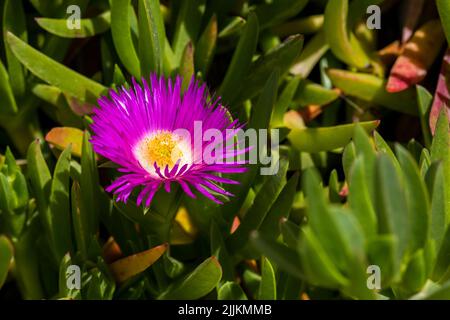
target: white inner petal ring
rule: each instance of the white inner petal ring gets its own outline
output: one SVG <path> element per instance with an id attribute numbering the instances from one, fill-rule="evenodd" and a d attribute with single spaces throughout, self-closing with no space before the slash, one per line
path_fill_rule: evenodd
<path id="1" fill-rule="evenodd" d="M 170 171 L 176 164 L 179 160 L 179 166 L 178 171 L 184 164 L 191 165 L 193 161 L 192 157 L 191 144 L 186 138 L 169 131 L 157 131 L 145 135 L 135 146 L 133 150 L 134 155 L 143 168 L 154 177 L 159 177 L 155 170 L 154 163 L 161 169 L 161 174 L 164 175 L 164 170 L 167 165 Z"/>

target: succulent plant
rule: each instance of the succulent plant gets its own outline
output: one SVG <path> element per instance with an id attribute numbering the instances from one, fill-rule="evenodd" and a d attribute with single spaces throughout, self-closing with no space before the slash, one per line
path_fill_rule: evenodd
<path id="1" fill-rule="evenodd" d="M 449 83 L 450 3 L 446 0 L 95 0 L 0 0 L 2 32 L 0 51 L 0 299 L 217 299 L 221 300 L 392 299 L 450 299 L 450 104 Z M 197 151 L 174 132 L 181 128 L 193 133 L 195 120 L 222 133 L 228 128 L 233 145 L 242 141 L 236 134 L 243 128 L 266 133 L 251 147 L 226 152 L 215 159 L 248 154 L 263 146 L 271 162 L 197 163 Z M 200 152 L 218 143 L 203 144 Z M 254 153 L 261 161 L 261 149 Z"/>

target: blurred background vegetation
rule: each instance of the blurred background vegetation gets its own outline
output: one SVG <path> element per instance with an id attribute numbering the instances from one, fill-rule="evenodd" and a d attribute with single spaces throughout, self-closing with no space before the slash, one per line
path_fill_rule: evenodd
<path id="1" fill-rule="evenodd" d="M 449 99 L 448 78 L 449 72 L 450 2 L 443 0 L 247 0 L 0 0 L 2 33 L 0 47 L 0 299 L 396 299 L 450 299 L 450 198 Z M 236 178 L 242 183 L 229 191 L 236 195 L 221 207 L 206 200 L 192 200 L 176 192 L 159 192 L 149 209 L 114 202 L 102 189 L 117 175 L 113 164 L 95 155 L 89 142 L 90 115 L 99 95 L 153 73 L 168 76 L 182 75 L 186 86 L 192 76 L 207 83 L 212 93 L 220 95 L 233 117 L 247 123 L 247 127 L 280 129 L 281 149 L 273 155 L 281 169 L 273 176 L 259 176 L 257 165 Z M 82 289 L 67 288 L 67 266 L 81 266 Z M 367 286 L 370 265 L 381 267 L 381 289 Z M 378 18 L 377 10 L 366 13 L 371 4 L 379 7 L 381 29 L 369 29 L 367 21 Z M 70 5 L 77 5 L 81 14 L 80 29 L 67 28 L 76 16 Z"/>

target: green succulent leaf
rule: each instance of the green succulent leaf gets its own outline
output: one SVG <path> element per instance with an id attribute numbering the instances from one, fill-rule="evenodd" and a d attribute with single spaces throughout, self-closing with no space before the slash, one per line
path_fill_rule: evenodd
<path id="1" fill-rule="evenodd" d="M 411 249 L 413 252 L 425 246 L 429 234 L 430 214 L 430 202 L 425 182 L 421 177 L 418 166 L 407 150 L 398 145 L 397 148 L 397 153 L 400 165 L 403 170 L 406 188 L 406 196 L 410 213 L 412 238 Z"/>
<path id="2" fill-rule="evenodd" d="M 392 110 L 412 115 L 417 115 L 418 113 L 416 94 L 413 88 L 397 93 L 388 93 L 385 89 L 385 82 L 384 80 L 372 75 L 341 70 L 334 69 L 330 69 L 327 73 L 334 85 L 338 88 L 342 90 L 344 94 L 361 99 L 365 101 L 377 104 Z"/>
<path id="3" fill-rule="evenodd" d="M 233 280 L 234 276 L 234 267 L 232 258 L 225 243 L 224 238 L 216 223 L 212 222 L 211 225 L 211 233 L 210 231 L 211 239 L 211 254 L 217 258 L 222 268 L 223 272 L 222 281 L 229 281 Z"/>
<path id="4" fill-rule="evenodd" d="M 296 149 L 303 152 L 317 153 L 323 151 L 329 151 L 344 147 L 346 146 L 351 139 L 353 135 L 355 124 L 350 124 L 346 125 L 342 125 L 333 127 L 293 129 L 289 132 L 288 139 Z M 363 128 L 369 132 L 373 131 L 379 124 L 379 121 L 370 121 L 361 123 L 360 124 Z"/>
<path id="5" fill-rule="evenodd" d="M 377 208 L 379 225 L 379 229 L 382 234 L 394 234 L 397 240 L 397 246 L 395 251 L 397 264 L 398 268 L 408 249 L 410 249 L 410 242 L 412 237 L 411 230 L 411 219 L 406 197 L 404 183 L 394 163 L 389 156 L 382 154 L 377 163 L 377 171 L 376 182 L 378 186 L 376 191 L 377 197 Z"/>
<path id="6" fill-rule="evenodd" d="M 183 278 L 174 283 L 165 291 L 158 296 L 158 299 L 163 300 L 189 300 L 201 298 L 213 290 L 219 282 L 222 276 L 222 270 L 219 263 L 215 257 L 211 257 L 207 259 L 194 270 Z"/>
<path id="7" fill-rule="evenodd" d="M 333 52 L 338 58 L 352 66 L 359 68 L 364 68 L 369 64 L 369 60 L 362 47 L 355 35 L 348 30 L 348 20 L 347 20 L 349 1 L 347 0 L 330 0 L 327 4 L 325 15 L 324 29 L 327 39 L 328 44 Z"/>
<path id="8" fill-rule="evenodd" d="M 0 237 L 0 288 L 2 287 L 5 282 L 7 276 L 9 271 L 11 260 L 12 262 L 13 254 L 13 249 L 12 245 L 10 241 L 6 236 L 2 235 Z"/>
<path id="9" fill-rule="evenodd" d="M 197 43 L 195 53 L 195 63 L 196 69 L 200 71 L 204 78 L 207 73 L 213 59 L 214 53 L 216 46 L 218 35 L 218 24 L 217 19 L 214 14 L 203 32 L 200 37 Z"/>
<path id="10" fill-rule="evenodd" d="M 450 3 L 444 0 L 437 0 L 436 2 L 444 30 L 447 37 L 447 40 L 449 44 L 450 42 Z"/>
<path id="11" fill-rule="evenodd" d="M 114 43 L 117 53 L 126 69 L 136 78 L 140 78 L 141 72 L 140 62 L 132 38 L 130 17 L 134 12 L 131 6 L 131 0 L 111 0 L 111 30 Z"/>
<path id="12" fill-rule="evenodd" d="M 276 300 L 276 281 L 275 272 L 273 267 L 268 259 L 262 256 L 261 269 L 261 281 L 258 293 L 258 300 Z"/>
<path id="13" fill-rule="evenodd" d="M 308 4 L 309 0 L 280 0 L 274 2 L 260 5 L 256 7 L 255 12 L 259 20 L 260 20 L 261 28 L 265 28 L 270 26 L 276 23 L 297 15 Z"/>
<path id="14" fill-rule="evenodd" d="M 278 69 L 281 75 L 284 75 L 289 69 L 302 50 L 303 44 L 303 36 L 297 35 L 289 38 L 283 43 L 266 54 L 253 63 L 248 71 L 248 75 L 244 81 L 247 85 L 240 87 L 242 88 L 240 93 L 234 102 L 236 103 L 252 98 L 258 94 L 263 88 L 267 79 L 273 71 L 274 69 Z"/>
<path id="15" fill-rule="evenodd" d="M 0 114 L 4 115 L 7 114 L 12 114 L 17 113 L 18 109 L 14 96 L 10 83 L 9 76 L 2 62 L 0 60 L 0 97 L 3 102 L 3 105 L 0 111 Z"/>
<path id="16" fill-rule="evenodd" d="M 234 252 L 245 246 L 252 231 L 256 230 L 260 227 L 271 208 L 275 203 L 286 184 L 285 176 L 288 168 L 288 162 L 286 161 L 280 160 L 278 172 L 272 176 L 268 176 L 268 178 L 256 196 L 251 207 L 247 212 L 237 230 L 229 238 L 229 246 Z"/>
<path id="17" fill-rule="evenodd" d="M 57 36 L 65 38 L 85 38 L 90 37 L 106 32 L 110 28 L 111 18 L 111 11 L 106 11 L 94 18 L 80 19 L 80 28 L 67 28 L 67 19 L 41 18 L 37 18 L 35 19 L 39 26 L 48 32 Z"/>
<path id="18" fill-rule="evenodd" d="M 256 48 L 259 30 L 257 17 L 253 14 L 250 14 L 244 30 L 240 38 L 229 67 L 220 88 L 218 93 L 220 94 L 224 102 L 229 103 L 233 101 L 237 94 L 240 84 L 245 78 L 250 68 L 254 52 L 255 52 Z"/>
<path id="19" fill-rule="evenodd" d="M 293 99 L 295 103 L 302 107 L 313 105 L 322 106 L 327 105 L 339 98 L 339 92 L 335 90 L 331 90 L 324 87 L 320 85 L 308 80 L 303 80 L 300 84 L 297 89 L 297 91 Z"/>
<path id="20" fill-rule="evenodd" d="M 247 296 L 246 295 L 242 289 L 237 283 L 230 281 L 222 285 L 218 291 L 218 300 L 248 300 Z"/>
<path id="21" fill-rule="evenodd" d="M 435 136 L 432 143 L 431 148 L 431 161 L 441 161 L 443 165 L 443 172 L 445 181 L 450 181 L 450 138 L 449 131 L 450 126 L 448 118 L 446 114 L 447 113 L 445 108 L 443 108 L 439 116 L 436 128 Z M 450 186 L 447 182 L 444 186 L 444 196 L 446 223 L 450 223 Z"/>
<path id="22" fill-rule="evenodd" d="M 194 60 L 194 49 L 193 44 L 189 42 L 186 46 L 181 61 L 179 73 L 183 79 L 182 86 L 183 91 L 187 90 L 188 87 L 190 83 L 194 76 L 195 71 Z"/>
<path id="23" fill-rule="evenodd" d="M 195 43 L 200 31 L 203 13 L 205 5 L 205 0 L 187 0 L 181 2 L 176 22 L 172 45 L 176 62 L 179 63 L 185 48 L 188 42 Z"/>
<path id="24" fill-rule="evenodd" d="M 51 225 L 56 261 L 59 263 L 65 254 L 72 251 L 71 225 L 70 208 L 70 195 L 69 197 L 70 187 L 69 183 L 70 177 L 71 145 L 69 145 L 61 154 L 56 165 L 54 172 L 50 190 L 49 207 L 51 219 Z"/>
<path id="25" fill-rule="evenodd" d="M 298 254 L 296 250 L 288 247 L 274 240 L 269 238 L 262 234 L 257 231 L 253 231 L 251 235 L 251 242 L 254 247 L 262 254 L 267 257 L 275 264 L 281 269 L 287 272 L 297 278 L 303 277 L 304 273 L 300 264 L 300 259 Z"/>
<path id="26" fill-rule="evenodd" d="M 95 234 L 97 232 L 99 220 L 99 211 L 101 207 L 101 202 L 103 198 L 99 188 L 99 180 L 95 154 L 89 141 L 90 139 L 90 135 L 86 130 L 83 137 L 81 161 L 81 172 L 82 172 L 79 183 L 80 187 L 80 192 L 82 204 L 81 208 L 85 211 L 81 213 L 85 221 L 86 232 L 91 235 Z M 86 238 L 90 240 L 90 236 Z"/>
<path id="27" fill-rule="evenodd" d="M 105 92 L 106 88 L 94 81 L 83 76 L 48 57 L 30 46 L 11 33 L 9 31 L 6 36 L 12 51 L 23 65 L 38 77 L 49 83 L 74 96 L 82 101 L 86 101 L 95 102 L 98 97 Z"/>
<path id="28" fill-rule="evenodd" d="M 6 33 L 10 32 L 17 35 L 22 41 L 27 42 L 28 36 L 26 26 L 26 19 L 22 1 L 6 0 L 3 9 L 3 39 L 4 41 L 7 65 L 11 87 L 16 97 L 23 98 L 26 90 L 26 74 L 24 69 L 17 57 L 15 55 L 7 40 Z"/>
<path id="29" fill-rule="evenodd" d="M 349 193 L 348 200 L 352 211 L 362 227 L 368 239 L 374 237 L 377 231 L 377 219 L 373 201 L 370 192 L 370 181 L 367 177 L 367 171 L 366 166 L 368 166 L 363 157 L 359 156 L 354 162 L 351 171 L 351 176 L 349 182 Z"/>
<path id="30" fill-rule="evenodd" d="M 163 70 L 165 43 L 165 30 L 163 18 L 161 14 L 159 0 L 139 0 L 139 7 L 138 11 L 139 21 L 139 58 L 141 70 L 141 76 L 148 77 L 151 72 L 161 73 Z"/>

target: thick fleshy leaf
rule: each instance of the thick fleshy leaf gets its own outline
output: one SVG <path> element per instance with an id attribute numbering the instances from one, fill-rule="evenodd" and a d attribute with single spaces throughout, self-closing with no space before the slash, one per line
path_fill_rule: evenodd
<path id="1" fill-rule="evenodd" d="M 369 64 L 369 59 L 367 56 L 358 40 L 354 34 L 348 30 L 347 22 L 348 8 L 349 4 L 348 0 L 329 0 L 325 12 L 325 16 L 324 29 L 328 43 L 332 51 L 338 58 L 354 67 L 363 68 Z"/>
<path id="2" fill-rule="evenodd" d="M 195 72 L 194 59 L 194 48 L 191 42 L 189 42 L 186 46 L 183 53 L 181 60 L 181 62 L 179 72 L 180 76 L 182 76 L 183 80 L 182 87 L 183 91 L 187 89 L 193 77 Z"/>
<path id="3" fill-rule="evenodd" d="M 420 290 L 424 285 L 427 280 L 427 274 L 425 258 L 423 249 L 420 249 L 412 256 L 404 273 L 402 277 L 402 288 L 408 292 L 416 292 Z"/>
<path id="4" fill-rule="evenodd" d="M 424 180 L 422 178 L 417 164 L 412 157 L 409 152 L 399 145 L 397 145 L 397 155 L 399 162 L 404 174 L 408 207 L 410 211 L 411 235 L 412 233 L 411 246 L 413 251 L 417 250 L 425 246 L 429 234 L 430 216 L 430 201 Z"/>
<path id="5" fill-rule="evenodd" d="M 230 281 L 222 285 L 218 291 L 218 300 L 248 300 L 247 296 L 246 295 L 240 286 L 237 283 Z"/>
<path id="6" fill-rule="evenodd" d="M 104 271 L 99 266 L 89 270 L 87 273 L 88 281 L 82 293 L 82 297 L 86 300 L 110 300 L 114 297 L 115 285 L 114 281 L 110 278 L 109 274 Z"/>
<path id="7" fill-rule="evenodd" d="M 444 277 L 449 280 L 450 272 L 450 257 L 448 253 L 450 249 L 450 227 L 448 227 L 443 239 L 440 249 L 438 253 L 436 262 L 435 267 L 433 271 L 433 278 L 437 280 L 442 281 L 443 276 Z"/>
<path id="8" fill-rule="evenodd" d="M 296 250 L 298 246 L 298 243 L 300 235 L 300 228 L 298 225 L 291 221 L 287 219 L 281 219 L 280 224 L 279 222 L 282 238 L 283 238 L 283 242 L 290 248 Z"/>
<path id="9" fill-rule="evenodd" d="M 83 141 L 83 133 L 80 129 L 68 127 L 55 127 L 50 130 L 47 134 L 45 138 L 46 141 L 61 151 L 65 149 L 71 144 L 71 151 L 74 156 L 81 157 L 81 153 Z"/>
<path id="10" fill-rule="evenodd" d="M 386 86 L 386 91 L 393 93 L 405 90 L 411 86 L 418 83 L 425 78 L 428 70 L 441 50 L 445 37 L 439 20 L 432 20 L 423 25 L 419 30 L 417 30 L 413 37 L 406 45 L 401 56 L 397 60 L 392 68 L 390 76 Z"/>
<path id="11" fill-rule="evenodd" d="M 272 176 L 268 176 L 268 178 L 256 196 L 251 207 L 250 207 L 237 230 L 232 234 L 228 240 L 229 248 L 235 252 L 242 248 L 247 244 L 250 235 L 252 231 L 256 230 L 260 227 L 269 211 L 276 201 L 286 183 L 286 179 L 285 176 L 288 169 L 288 162 L 286 161 L 280 160 L 278 172 Z"/>
<path id="12" fill-rule="evenodd" d="M 276 278 L 274 269 L 271 263 L 266 257 L 262 257 L 261 266 L 261 281 L 258 293 L 258 300 L 277 300 L 276 293 Z"/>
<path id="13" fill-rule="evenodd" d="M 390 93 L 385 90 L 385 81 L 373 75 L 366 74 L 334 69 L 330 69 L 327 73 L 335 86 L 343 91 L 344 94 L 351 96 L 386 107 L 395 111 L 413 115 L 418 115 L 418 110 L 415 90 L 413 88 L 396 93 Z"/>
<path id="14" fill-rule="evenodd" d="M 268 80 L 256 104 L 252 108 L 252 113 L 249 121 L 248 128 L 253 128 L 257 130 L 267 128 L 269 125 L 272 111 L 277 99 L 277 92 L 279 77 L 278 72 L 274 71 Z M 234 217 L 243 204 L 251 186 L 258 172 L 259 168 L 258 166 L 251 166 L 248 171 L 243 174 L 234 175 L 233 178 L 240 182 L 240 185 L 230 186 L 228 191 L 235 195 L 230 202 L 221 207 L 222 214 L 230 219 Z"/>
<path id="15" fill-rule="evenodd" d="M 150 249 L 118 260 L 109 265 L 109 268 L 115 279 L 118 283 L 122 283 L 134 276 L 139 274 L 148 268 L 158 260 L 164 253 L 167 249 L 168 245 L 167 244 L 163 244 Z"/>
<path id="16" fill-rule="evenodd" d="M 107 11 L 93 18 L 84 19 L 80 19 L 80 28 L 67 28 L 67 19 L 41 18 L 37 18 L 35 19 L 39 26 L 48 32 L 55 35 L 65 38 L 85 38 L 94 36 L 102 33 L 107 31 L 110 27 L 111 17 L 111 11 Z"/>
<path id="17" fill-rule="evenodd" d="M 0 237 L 0 288 L 2 287 L 5 282 L 7 276 L 9 271 L 10 264 L 12 260 L 13 256 L 13 247 L 10 241 L 6 236 L 2 235 Z"/>
<path id="18" fill-rule="evenodd" d="M 284 75 L 289 69 L 302 50 L 303 44 L 303 37 L 298 35 L 289 38 L 283 43 L 269 52 L 269 53 L 255 61 L 250 68 L 248 76 L 244 81 L 247 85 L 241 87 L 240 93 L 236 99 L 239 101 L 243 101 L 252 98 L 260 92 L 264 86 L 266 80 L 275 69 L 279 69 L 280 75 Z"/>
<path id="19" fill-rule="evenodd" d="M 391 282 L 398 271 L 398 262 L 396 256 L 396 249 L 398 241 L 394 234 L 384 234 L 382 235 L 377 235 L 374 239 L 369 241 L 368 246 L 368 256 L 370 263 L 374 265 L 378 265 L 383 272 L 383 276 L 381 279 L 381 283 L 382 287 L 387 287 Z"/>
<path id="20" fill-rule="evenodd" d="M 331 90 L 324 87 L 320 85 L 308 80 L 303 80 L 300 84 L 297 89 L 297 91 L 293 99 L 295 103 L 302 107 L 311 105 L 318 106 L 323 106 L 329 104 L 339 98 L 339 94 L 338 90 Z"/>
<path id="21" fill-rule="evenodd" d="M 2 225 L 2 231 L 11 236 L 18 237 L 22 232 L 26 219 L 26 206 L 28 205 L 29 195 L 27 182 L 18 165 L 10 149 L 7 148 L 0 174 L 0 225 Z"/>
<path id="22" fill-rule="evenodd" d="M 331 209 L 331 216 L 335 221 L 335 225 L 341 236 L 343 245 L 341 249 L 342 255 L 345 255 L 345 269 L 343 269 L 349 280 L 349 284 L 343 290 L 343 292 L 351 297 L 359 299 L 375 299 L 375 290 L 371 290 L 367 285 L 367 263 L 365 255 L 366 245 L 366 239 L 362 228 L 358 220 L 347 210 L 344 208 L 336 207 Z"/>
<path id="23" fill-rule="evenodd" d="M 38 77 L 83 101 L 95 102 L 100 95 L 107 89 L 100 84 L 74 71 L 46 56 L 37 50 L 27 44 L 11 33 L 9 31 L 6 36 L 11 49 L 17 58 L 33 73 Z"/>
<path id="24" fill-rule="evenodd" d="M 439 285 L 430 281 L 429 281 L 421 291 L 409 299 L 414 300 L 444 300 L 448 301 L 450 298 L 450 281 L 445 282 L 441 285 Z"/>
<path id="25" fill-rule="evenodd" d="M 61 154 L 57 162 L 52 179 L 49 202 L 49 208 L 51 219 L 51 228 L 54 253 L 57 263 L 59 263 L 66 253 L 72 250 L 71 224 L 70 209 L 70 184 L 69 186 L 70 174 L 71 146 L 69 145 Z"/>
<path id="26" fill-rule="evenodd" d="M 30 180 L 32 190 L 37 202 L 39 210 L 40 219 L 42 219 L 43 224 L 49 237 L 51 234 L 51 217 L 48 210 L 49 202 L 49 198 L 52 178 L 49 170 L 42 153 L 39 140 L 32 142 L 28 150 L 27 157 L 27 175 Z"/>
<path id="27" fill-rule="evenodd" d="M 214 56 L 218 34 L 218 23 L 215 14 L 211 19 L 203 32 L 200 37 L 197 43 L 195 53 L 195 63 L 196 69 L 202 73 L 203 77 L 205 77 Z"/>
<path id="28" fill-rule="evenodd" d="M 428 116 L 433 99 L 433 97 L 430 92 L 429 92 L 423 87 L 418 85 L 416 88 L 418 101 L 417 103 L 419 107 L 419 113 L 422 129 L 422 131 L 426 145 L 429 146 L 431 145 L 431 137 Z"/>
<path id="29" fill-rule="evenodd" d="M 175 26 L 175 30 L 173 34 L 173 38 L 172 45 L 176 63 L 179 64 L 184 50 L 188 42 L 195 43 L 200 31 L 203 13 L 205 4 L 205 0 L 187 0 L 181 2 Z"/>
<path id="30" fill-rule="evenodd" d="M 88 240 L 91 236 L 89 229 L 85 210 L 80 191 L 80 187 L 79 182 L 75 181 L 72 185 L 71 192 L 71 202 L 72 222 L 74 231 L 75 245 L 76 249 L 80 254 L 83 259 L 87 259 L 88 244 Z"/>
<path id="31" fill-rule="evenodd" d="M 295 34 L 313 34 L 319 31 L 323 26 L 324 21 L 324 17 L 321 13 L 317 15 L 314 15 L 286 22 L 273 28 L 272 30 L 277 36 L 284 37 L 289 36 Z"/>
<path id="32" fill-rule="evenodd" d="M 247 24 L 246 20 L 241 17 L 237 16 L 239 17 L 232 17 L 219 32 L 218 36 L 220 40 L 235 36 L 236 35 L 241 33 L 243 29 L 243 27 Z"/>
<path id="33" fill-rule="evenodd" d="M 4 3 L 3 20 L 2 18 L 3 26 L 3 39 L 5 46 L 5 50 L 9 77 L 12 90 L 17 98 L 23 98 L 26 90 L 26 75 L 25 70 L 9 46 L 7 40 L 6 33 L 10 32 L 17 35 L 22 41 L 27 42 L 28 37 L 26 27 L 26 19 L 22 1 L 6 0 Z"/>
<path id="34" fill-rule="evenodd" d="M 279 0 L 274 2 L 260 5 L 256 7 L 255 12 L 257 15 L 261 25 L 261 28 L 265 28 L 272 25 L 278 21 L 282 21 L 291 17 L 295 16 L 302 11 L 309 1 L 310 0 Z"/>
<path id="35" fill-rule="evenodd" d="M 39 267 L 40 257 L 36 240 L 42 231 L 41 225 L 39 220 L 36 216 L 29 219 L 27 227 L 18 239 L 14 246 L 15 271 L 19 276 L 19 281 L 21 288 L 21 293 L 23 298 L 28 300 L 32 299 L 36 300 L 44 298 L 44 293 L 43 284 L 41 281 L 41 275 L 39 271 Z"/>
<path id="36" fill-rule="evenodd" d="M 303 271 L 300 264 L 300 260 L 296 250 L 290 248 L 272 239 L 267 238 L 267 237 L 258 231 L 254 231 L 251 235 L 251 242 L 254 247 L 262 254 L 266 256 L 281 269 L 296 277 L 297 278 L 301 278 L 303 275 Z"/>
<path id="37" fill-rule="evenodd" d="M 276 103 L 273 110 L 270 125 L 271 123 L 271 127 L 282 127 L 284 124 L 284 117 L 285 113 L 292 104 L 295 95 L 298 87 L 301 81 L 301 77 L 296 77 L 291 79 L 288 83 L 283 90 Z"/>
<path id="38" fill-rule="evenodd" d="M 242 82 L 248 74 L 254 53 L 256 48 L 259 30 L 257 18 L 255 14 L 250 14 L 244 30 L 240 38 L 236 49 L 234 53 L 226 74 L 220 88 L 219 93 L 225 103 L 229 103 L 234 100 L 240 87 Z"/>
<path id="39" fill-rule="evenodd" d="M 74 300 L 82 298 L 81 297 L 81 290 L 75 288 L 69 289 L 67 285 L 67 272 L 70 265 L 74 265 L 71 257 L 69 253 L 67 253 L 63 258 L 61 261 L 59 269 L 59 296 L 62 298 L 66 298 Z"/>
<path id="40" fill-rule="evenodd" d="M 136 78 L 140 78 L 140 63 L 132 38 L 130 16 L 133 9 L 131 5 L 131 0 L 111 0 L 111 30 L 114 43 L 117 53 L 126 69 Z"/>
<path id="41" fill-rule="evenodd" d="M 302 241 L 300 242 L 299 249 L 302 263 L 302 267 L 306 276 L 310 282 L 316 285 L 329 288 L 338 288 L 347 285 L 348 281 L 339 271 L 336 267 L 333 261 L 327 254 L 319 241 L 310 228 L 304 228 L 302 231 Z"/>
<path id="42" fill-rule="evenodd" d="M 448 1 L 444 0 L 436 0 L 436 2 L 439 13 L 442 23 L 447 39 L 447 40 L 450 45 L 450 4 Z"/>
<path id="43" fill-rule="evenodd" d="M 225 243 L 224 238 L 216 223 L 214 221 L 211 225 L 210 237 L 211 243 L 211 254 L 217 258 L 219 262 L 222 267 L 223 272 L 222 281 L 230 281 L 234 279 L 233 261 L 231 256 Z"/>
<path id="44" fill-rule="evenodd" d="M 2 62 L 0 60 L 0 98 L 2 102 L 2 105 L 0 110 L 0 114 L 4 115 L 7 114 L 15 114 L 18 110 L 14 95 L 10 85 L 10 79 L 8 74 Z"/>
<path id="45" fill-rule="evenodd" d="M 428 169 L 425 177 L 431 197 L 431 210 L 430 233 L 430 240 L 434 242 L 435 249 L 438 250 L 443 240 L 444 235 L 446 231 L 446 206 L 447 208 L 445 193 L 446 186 L 444 176 L 444 169 L 442 164 L 434 163 Z"/>
<path id="46" fill-rule="evenodd" d="M 299 177 L 298 172 L 290 178 L 286 184 L 265 218 L 259 229 L 263 233 L 275 239 L 277 238 L 280 233 L 279 223 L 283 219 L 288 218 L 290 212 L 294 201 L 297 186 Z"/>
<path id="47" fill-rule="evenodd" d="M 170 285 L 168 289 L 158 296 L 158 299 L 163 300 L 189 300 L 198 299 L 204 296 L 213 290 L 219 282 L 222 276 L 222 270 L 219 263 L 215 257 L 211 257 L 207 259 L 194 270 L 186 276 Z"/>
<path id="48" fill-rule="evenodd" d="M 138 10 L 139 22 L 139 56 L 141 71 L 141 76 L 148 77 L 151 72 L 161 73 L 163 71 L 165 40 L 166 40 L 164 23 L 160 8 L 159 0 L 139 0 Z"/>
<path id="49" fill-rule="evenodd" d="M 329 151 L 344 147 L 349 143 L 353 135 L 355 124 L 348 124 L 333 127 L 311 128 L 293 128 L 289 134 L 288 139 L 296 149 L 304 152 L 308 152 L 312 153 L 324 151 Z M 371 121 L 360 123 L 360 124 L 367 132 L 371 132 L 379 125 L 379 121 Z"/>
<path id="50" fill-rule="evenodd" d="M 449 120 L 446 114 L 446 109 L 442 109 L 437 122 L 435 136 L 432 143 L 431 150 L 431 161 L 441 161 L 443 167 L 444 181 L 450 181 L 450 147 Z M 446 183 L 443 190 L 444 194 L 445 214 L 445 221 L 450 221 L 450 186 Z"/>
<path id="51" fill-rule="evenodd" d="M 65 94 L 58 88 L 50 85 L 42 84 L 36 84 L 32 89 L 32 93 L 49 104 L 43 104 L 44 111 L 64 126 L 75 127 L 79 128 L 84 127 L 82 116 L 89 114 L 92 112 L 93 105 L 89 103 L 83 103 L 79 100 L 67 94 Z"/>
<path id="52" fill-rule="evenodd" d="M 331 259 L 333 263 L 331 270 L 338 266 L 341 270 L 345 270 L 346 264 L 346 257 L 341 252 L 344 246 L 344 242 L 343 235 L 339 233 L 337 226 L 336 217 L 333 216 L 327 202 L 324 191 L 320 184 L 320 180 L 317 172 L 313 169 L 309 169 L 304 172 L 302 179 L 302 185 L 306 198 L 306 205 L 310 231 L 304 231 L 304 236 L 309 239 L 310 244 L 304 243 L 303 248 L 305 254 L 309 255 L 309 250 L 313 250 L 311 246 L 315 247 L 319 250 L 324 250 L 323 257 L 315 257 L 320 260 L 322 259 L 326 260 Z M 329 221 L 325 224 L 321 221 Z M 304 240 L 302 239 L 300 243 Z"/>
<path id="53" fill-rule="evenodd" d="M 81 162 L 81 174 L 79 183 L 80 185 L 80 189 L 81 199 L 83 203 L 82 207 L 85 211 L 83 214 L 86 220 L 87 233 L 91 235 L 86 239 L 88 239 L 97 232 L 99 220 L 100 209 L 100 205 L 103 198 L 100 192 L 99 178 L 98 173 L 95 154 L 89 141 L 90 139 L 90 134 L 86 130 L 83 136 Z"/>
<path id="54" fill-rule="evenodd" d="M 397 240 L 397 244 L 395 252 L 397 267 L 399 267 L 401 262 L 410 246 L 410 242 L 412 237 L 411 230 L 411 215 L 408 207 L 404 184 L 394 163 L 390 157 L 385 154 L 381 154 L 377 162 L 377 171 L 376 182 L 378 186 L 376 190 L 377 198 L 377 209 L 379 225 L 379 229 L 382 234 L 394 234 Z"/>
<path id="55" fill-rule="evenodd" d="M 442 65 L 438 80 L 437 88 L 436 89 L 433 104 L 431 108 L 429 115 L 429 123 L 431 131 L 434 135 L 436 128 L 437 121 L 442 109 L 447 109 L 447 114 L 450 123 L 450 91 L 449 87 L 450 79 L 450 49 L 447 50 L 444 56 Z"/>
<path id="56" fill-rule="evenodd" d="M 329 46 L 324 31 L 320 31 L 307 43 L 304 49 L 290 70 L 291 74 L 300 76 L 304 78 L 307 78 L 315 66 L 325 53 L 329 50 Z"/>
<path id="57" fill-rule="evenodd" d="M 377 231 L 377 219 L 373 202 L 372 201 L 369 187 L 370 185 L 369 179 L 367 179 L 367 169 L 368 171 L 366 160 L 363 156 L 359 156 L 354 162 L 351 171 L 351 175 L 349 181 L 349 193 L 348 200 L 353 213 L 360 223 L 368 239 L 374 236 Z"/>

